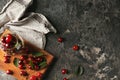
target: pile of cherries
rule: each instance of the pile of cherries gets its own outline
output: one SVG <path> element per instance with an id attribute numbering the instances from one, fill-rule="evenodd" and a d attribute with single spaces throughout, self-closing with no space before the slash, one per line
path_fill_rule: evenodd
<path id="1" fill-rule="evenodd" d="M 17 65 L 20 70 L 21 70 L 20 73 L 21 76 L 27 76 L 30 74 L 26 73 L 28 72 L 24 70 L 27 68 L 29 68 L 31 70 L 40 70 L 41 68 L 42 67 L 38 65 L 43 62 L 44 60 L 45 62 L 45 57 L 43 56 L 33 56 L 21 55 L 17 64 L 19 65 Z M 36 75 L 32 75 L 30 78 L 30 80 L 39 80 L 42 76 L 42 75 L 39 71 Z M 6 63 L 10 63 L 10 60 L 11 56 L 10 55 L 6 55 L 4 56 L 5 60 L 4 62 Z M 13 72 L 13 71 L 8 69 L 6 72 L 7 74 L 11 74 L 12 76 Z M 29 63 L 32 62 L 32 65 Z"/>
<path id="2" fill-rule="evenodd" d="M 16 42 L 16 38 L 11 34 L 6 34 L 8 35 L 3 36 L 1 40 L 2 44 L 3 47 L 6 48 L 10 48 L 14 47 L 14 46 Z"/>
<path id="3" fill-rule="evenodd" d="M 32 70 L 40 70 L 41 68 L 41 66 L 39 64 L 43 62 L 45 59 L 43 56 L 36 56 L 38 57 L 34 56 L 29 56 L 29 57 L 26 55 L 22 55 L 20 58 L 18 63 L 19 65 L 18 64 L 19 69 L 25 69 L 26 68 L 26 64 L 28 64 L 28 68 Z"/>

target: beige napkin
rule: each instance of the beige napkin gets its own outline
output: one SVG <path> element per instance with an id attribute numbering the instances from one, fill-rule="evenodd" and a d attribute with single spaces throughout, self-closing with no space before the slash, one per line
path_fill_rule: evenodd
<path id="1" fill-rule="evenodd" d="M 4 30 L 4 29 L 8 28 L 14 32 L 18 33 L 20 35 L 25 39 L 27 40 L 34 45 L 38 47 L 43 49 L 45 46 L 46 41 L 45 34 L 47 34 L 49 32 L 55 32 L 56 34 L 56 29 L 52 26 L 45 16 L 39 13 L 25 13 L 26 9 L 32 4 L 33 0 L 10 0 L 4 7 L 0 13 L 0 32 L 1 34 Z M 27 14 L 27 17 L 23 18 L 22 17 Z"/>

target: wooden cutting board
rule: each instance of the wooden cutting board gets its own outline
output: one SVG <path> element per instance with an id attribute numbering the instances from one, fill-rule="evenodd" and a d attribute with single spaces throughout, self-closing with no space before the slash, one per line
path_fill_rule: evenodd
<path id="1" fill-rule="evenodd" d="M 28 69 L 27 67 L 25 70 L 26 71 L 27 71 L 29 75 L 25 77 L 20 75 L 20 72 L 21 70 L 13 64 L 13 61 L 15 57 L 20 58 L 21 55 L 20 54 L 14 55 L 11 56 L 11 63 L 6 63 L 8 64 L 4 63 L 4 56 L 5 52 L 1 49 L 0 50 L 0 70 L 1 70 L 5 71 L 9 69 L 13 71 L 14 72 L 13 76 L 17 78 L 19 80 L 29 80 L 29 77 L 33 75 L 36 75 L 36 73 L 41 72 L 43 75 L 45 73 L 48 67 L 42 69 L 37 71 Z M 52 61 L 54 57 L 49 53 L 46 51 L 42 49 L 40 49 L 34 46 L 25 40 L 25 44 L 26 42 L 28 47 L 29 45 L 32 50 L 34 47 L 34 50 L 41 52 L 46 55 L 45 58 L 47 59 L 47 63 L 49 66 Z M 11 30 L 10 32 L 7 28 L 1 36 L 0 35 L 0 39 L 1 39 L 3 35 L 10 33 L 11 33 Z"/>

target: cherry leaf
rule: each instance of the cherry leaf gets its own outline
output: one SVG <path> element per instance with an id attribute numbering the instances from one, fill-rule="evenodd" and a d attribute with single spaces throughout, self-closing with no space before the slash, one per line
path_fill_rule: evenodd
<path id="1" fill-rule="evenodd" d="M 38 57 L 39 56 L 43 56 L 44 54 L 40 52 L 33 52 L 32 55 Z"/>
<path id="2" fill-rule="evenodd" d="M 32 61 L 30 61 L 29 64 L 32 68 L 33 70 L 34 66 L 34 65 Z"/>
<path id="3" fill-rule="evenodd" d="M 74 73 L 76 76 L 81 75 L 83 74 L 84 70 L 85 69 L 81 66 L 78 66 Z"/>
<path id="4" fill-rule="evenodd" d="M 44 61 L 39 64 L 40 68 L 43 68 L 47 66 L 47 62 L 45 61 Z"/>
<path id="5" fill-rule="evenodd" d="M 18 58 L 14 58 L 13 62 L 16 67 L 18 67 L 19 63 L 18 65 L 19 59 Z"/>

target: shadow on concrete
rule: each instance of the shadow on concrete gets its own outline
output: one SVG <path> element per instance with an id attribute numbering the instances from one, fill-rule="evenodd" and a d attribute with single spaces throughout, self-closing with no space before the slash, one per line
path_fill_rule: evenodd
<path id="1" fill-rule="evenodd" d="M 38 0 L 33 0 L 33 1 L 32 5 L 28 7 L 27 12 L 35 12 L 36 8 L 37 10 L 37 4 L 38 6 L 37 1 Z"/>
<path id="2" fill-rule="evenodd" d="M 53 68 L 54 68 L 55 63 L 57 62 L 58 58 L 55 57 L 52 62 L 51 65 L 50 64 L 46 72 L 43 76 L 42 80 L 46 80 L 48 77 L 48 76 Z"/>

